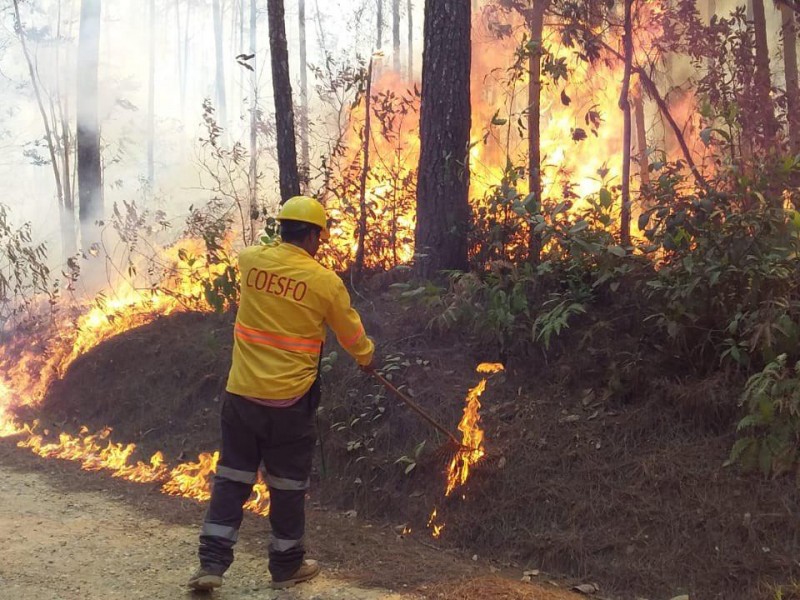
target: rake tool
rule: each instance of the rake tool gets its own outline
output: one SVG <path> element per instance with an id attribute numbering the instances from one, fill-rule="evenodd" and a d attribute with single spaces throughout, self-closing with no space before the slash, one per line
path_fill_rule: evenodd
<path id="1" fill-rule="evenodd" d="M 407 395 L 405 394 L 378 372 L 374 369 L 369 371 L 381 384 L 391 391 L 399 398 L 410 408 L 437 430 L 443 434 L 459 448 L 468 450 L 472 450 L 461 443 L 451 431 L 438 422 Z"/>

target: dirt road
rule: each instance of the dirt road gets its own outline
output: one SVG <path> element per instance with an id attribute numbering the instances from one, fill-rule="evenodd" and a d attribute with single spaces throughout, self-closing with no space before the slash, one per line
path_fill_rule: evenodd
<path id="1" fill-rule="evenodd" d="M 111 478 L 107 474 L 82 471 L 77 464 L 60 460 L 44 460 L 16 447 L 13 438 L 0 441 L 0 600 L 169 600 L 195 598 L 183 585 L 196 565 L 197 533 L 205 508 L 201 503 L 161 494 L 157 485 L 141 485 Z M 541 582 L 521 583 L 519 567 L 504 568 L 500 563 L 482 557 L 475 560 L 416 537 L 398 536 L 391 524 L 373 523 L 322 508 L 312 496 L 307 513 L 311 555 L 323 564 L 323 574 L 313 581 L 281 593 L 270 590 L 266 558 L 268 520 L 247 513 L 235 559 L 222 590 L 202 597 L 220 600 L 272 599 L 293 600 L 576 600 L 581 597 L 564 590 L 569 584 L 542 577 Z"/>
<path id="2" fill-rule="evenodd" d="M 170 524 L 156 518 L 144 519 L 122 502 L 96 492 L 64 492 L 53 489 L 43 476 L 33 473 L 22 473 L 0 465 L 0 529 L 3 533 L 3 548 L 0 563 L 0 597 L 19 600 L 172 599 L 189 596 L 183 586 L 192 565 L 197 528 Z M 330 576 L 323 576 L 290 592 L 279 594 L 268 589 L 268 576 L 256 577 L 267 572 L 266 560 L 262 556 L 241 550 L 221 592 L 216 594 L 217 598 L 275 598 L 365 600 L 381 599 L 404 600 L 414 596 L 395 594 L 385 590 L 360 589 Z"/>

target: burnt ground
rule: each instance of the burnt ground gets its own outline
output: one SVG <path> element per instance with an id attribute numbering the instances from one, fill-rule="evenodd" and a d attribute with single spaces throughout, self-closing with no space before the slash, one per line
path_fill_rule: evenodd
<path id="1" fill-rule="evenodd" d="M 320 417 L 325 463 L 317 461 L 314 501 L 337 514 L 354 508 L 379 529 L 409 523 L 419 547 L 449 548 L 466 556 L 493 557 L 495 567 L 507 566 L 517 578 L 523 569 L 539 569 L 550 574 L 600 584 L 603 595 L 618 598 L 670 598 L 684 592 L 702 600 L 774 598 L 768 584 L 800 578 L 800 520 L 798 516 L 800 492 L 792 479 L 769 481 L 722 467 L 733 440 L 733 426 L 695 418 L 684 406 L 711 398 L 736 403 L 736 392 L 719 379 L 696 382 L 670 380 L 625 403 L 608 399 L 569 358 L 545 367 L 511 363 L 508 374 L 493 377 L 482 403 L 488 454 L 460 495 L 443 501 L 443 468 L 449 456 L 441 440 L 341 355 L 325 378 L 325 397 Z M 114 426 L 114 440 L 137 443 L 144 458 L 161 449 L 173 463 L 217 447 L 218 392 L 224 384 L 231 342 L 231 317 L 186 314 L 170 317 L 115 338 L 78 359 L 35 414 L 53 431 Z M 452 428 L 458 421 L 466 391 L 479 380 L 474 368 L 479 361 L 498 359 L 491 350 L 462 337 L 431 333 L 415 309 L 406 309 L 386 295 L 361 307 L 369 333 L 379 342 L 379 352 L 397 382 L 407 382 L 418 401 Z M 425 533 L 426 518 L 435 504 L 447 525 L 440 540 L 434 543 Z M 413 555 L 397 571 L 404 582 L 430 560 Z M 167 518 L 188 501 L 158 498 Z M 504 596 L 474 594 L 487 583 L 482 579 L 458 594 L 465 598 Z M 404 475 L 407 460 L 424 440 L 413 471 Z M 351 565 L 371 564 L 372 546 Z M 459 581 L 472 579 L 468 571 L 457 575 Z M 449 581 L 446 590 L 461 590 Z"/>

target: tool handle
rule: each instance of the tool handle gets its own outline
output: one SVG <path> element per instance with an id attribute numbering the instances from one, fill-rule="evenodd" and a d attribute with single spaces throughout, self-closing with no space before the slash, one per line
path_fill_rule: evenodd
<path id="1" fill-rule="evenodd" d="M 375 376 L 386 388 L 390 390 L 402 400 L 407 406 L 413 410 L 437 430 L 446 436 L 458 446 L 460 447 L 464 445 L 448 430 L 440 424 L 415 402 L 375 370 L 371 370 L 371 374 Z"/>

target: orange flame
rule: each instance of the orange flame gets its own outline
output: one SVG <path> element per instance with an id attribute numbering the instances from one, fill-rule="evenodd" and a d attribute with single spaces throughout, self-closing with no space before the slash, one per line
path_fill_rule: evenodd
<path id="1" fill-rule="evenodd" d="M 476 387 L 469 390 L 463 415 L 458 427 L 462 434 L 462 446 L 453 458 L 448 468 L 445 496 L 450 496 L 455 489 L 465 484 L 469 476 L 471 466 L 477 463 L 486 453 L 483 445 L 484 433 L 480 426 L 480 419 L 479 410 L 481 405 L 479 400 L 486 387 L 487 379 L 483 377 Z M 497 373 L 504 369 L 503 365 L 498 363 L 481 363 L 476 369 L 478 373 L 485 374 Z"/>
<path id="2" fill-rule="evenodd" d="M 437 515 L 437 509 L 434 507 L 427 524 L 428 528 L 432 530 L 432 536 L 435 538 L 439 538 L 443 529 L 444 529 L 445 525 L 444 523 L 437 524 L 435 522 Z"/>

